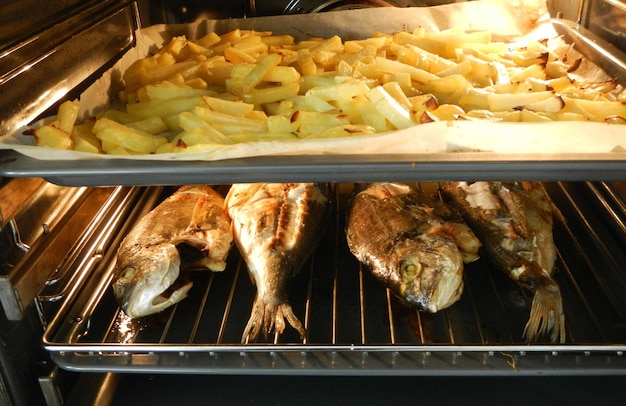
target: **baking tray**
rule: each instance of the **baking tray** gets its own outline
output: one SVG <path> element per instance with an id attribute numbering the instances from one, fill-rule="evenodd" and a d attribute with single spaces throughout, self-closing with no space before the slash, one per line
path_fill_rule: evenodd
<path id="1" fill-rule="evenodd" d="M 42 177 L 53 183 L 68 186 L 153 185 L 173 185 L 197 183 L 229 184 L 235 182 L 289 182 L 294 181 L 317 182 L 384 181 L 392 179 L 399 181 L 490 180 L 622 180 L 626 178 L 626 153 L 562 155 L 527 154 L 453 153 L 402 155 L 344 155 L 280 156 L 256 157 L 215 161 L 177 161 L 99 160 L 78 162 L 66 160 L 52 161 L 30 159 L 14 151 L 0 151 L 0 174 L 9 177 Z"/>
<path id="2" fill-rule="evenodd" d="M 345 214 L 354 185 L 348 184 L 334 185 L 334 207 L 323 238 L 313 256 L 289 285 L 289 301 L 308 332 L 304 340 L 289 326 L 281 336 L 272 335 L 255 343 L 240 344 L 240 338 L 249 315 L 255 292 L 237 250 L 233 249 L 224 272 L 191 271 L 189 276 L 194 283 L 186 299 L 158 314 L 134 320 L 124 315 L 115 302 L 110 285 L 116 248 L 125 231 L 120 231 L 79 293 L 67 299 L 44 334 L 43 344 L 59 367 L 75 371 L 106 372 L 339 375 L 557 375 L 626 374 L 626 255 L 626 184 L 578 182 L 571 183 L 558 182 L 544 184 L 563 217 L 557 216 L 554 231 L 558 252 L 555 277 L 562 290 L 568 340 L 564 344 L 524 343 L 522 334 L 532 299 L 502 272 L 483 259 L 466 266 L 464 274 L 465 289 L 459 301 L 447 309 L 431 314 L 405 309 L 349 252 L 345 240 Z M 155 204 L 175 189 L 150 187 L 136 206 L 138 212 L 124 223 L 127 228 Z M 422 188 L 433 191 L 434 184 L 420 184 Z"/>
<path id="3" fill-rule="evenodd" d="M 10 177 L 41 177 L 53 183 L 70 186 L 131 185 L 172 185 L 184 183 L 217 183 L 279 181 L 370 181 L 394 179 L 399 180 L 506 180 L 515 179 L 538 180 L 622 180 L 626 171 L 626 151 L 593 154 L 571 153 L 566 154 L 548 153 L 518 154 L 509 153 L 469 152 L 378 155 L 336 155 L 268 156 L 211 161 L 152 161 L 125 159 L 45 160 L 34 159 L 11 150 L 0 151 L 0 175 Z M 570 21 L 554 19 L 552 23 L 559 34 L 572 44 L 584 55 L 618 80 L 626 81 L 626 56 L 610 44 Z"/>

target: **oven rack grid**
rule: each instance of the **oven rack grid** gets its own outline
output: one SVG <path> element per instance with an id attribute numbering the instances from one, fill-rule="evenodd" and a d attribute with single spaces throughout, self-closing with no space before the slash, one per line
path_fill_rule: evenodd
<path id="1" fill-rule="evenodd" d="M 63 369 L 86 371 L 206 373 L 365 374 L 569 374 L 623 374 L 626 370 L 626 294 L 626 271 L 622 266 L 626 261 L 625 183 L 559 182 L 544 184 L 558 208 L 554 230 L 558 251 L 556 279 L 562 289 L 568 338 L 566 344 L 526 343 L 521 339 L 531 299 L 501 272 L 482 259 L 465 267 L 465 292 L 455 305 L 436 314 L 407 310 L 396 301 L 347 250 L 344 231 L 345 212 L 353 184 L 336 184 L 334 190 L 334 215 L 316 252 L 290 285 L 290 303 L 308 331 L 304 341 L 289 326 L 281 336 L 273 335 L 256 343 L 239 343 L 254 298 L 254 290 L 238 252 L 232 251 L 227 269 L 222 274 L 196 270 L 188 272 L 194 284 L 187 299 L 159 314 L 136 320 L 129 319 L 115 303 L 109 286 L 117 241 L 113 241 L 86 286 L 61 308 L 44 335 L 44 346 Z M 149 187 L 142 198 L 153 204 L 172 189 Z M 146 205 L 134 214 L 135 220 L 152 206 Z"/>

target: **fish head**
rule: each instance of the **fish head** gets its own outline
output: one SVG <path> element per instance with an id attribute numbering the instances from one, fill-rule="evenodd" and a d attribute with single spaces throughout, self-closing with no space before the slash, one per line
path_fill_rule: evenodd
<path id="1" fill-rule="evenodd" d="M 450 306 L 458 300 L 463 290 L 463 258 L 455 243 L 448 238 L 442 238 L 436 235 L 430 235 L 401 241 L 396 248 L 396 269 L 395 274 L 398 279 L 396 294 L 405 302 L 411 306 L 433 313 Z"/>
<path id="2" fill-rule="evenodd" d="M 113 285 L 114 294 L 126 314 L 130 317 L 135 318 L 157 313 L 185 298 L 192 284 L 189 280 L 183 283 L 179 282 L 181 258 L 175 245 L 169 244 L 163 244 L 143 251 L 138 256 L 132 253 L 121 253 L 118 257 Z"/>

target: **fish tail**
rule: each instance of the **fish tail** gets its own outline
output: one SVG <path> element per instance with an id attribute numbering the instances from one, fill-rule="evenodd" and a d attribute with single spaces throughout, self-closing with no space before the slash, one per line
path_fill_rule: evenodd
<path id="1" fill-rule="evenodd" d="M 244 343 L 251 341 L 255 341 L 260 331 L 263 324 L 264 314 L 264 305 L 257 299 L 254 304 L 251 313 L 250 317 L 246 326 L 245 326 L 241 341 Z"/>
<path id="2" fill-rule="evenodd" d="M 287 320 L 292 327 L 297 330 L 301 339 L 304 339 L 306 335 L 306 332 L 301 322 L 295 315 L 291 306 L 287 303 L 283 303 L 280 307 L 281 312 Z"/>
<path id="3" fill-rule="evenodd" d="M 530 316 L 523 333 L 524 338 L 529 342 L 535 342 L 541 336 L 550 337 L 551 342 L 555 343 L 557 342 L 564 343 L 566 338 L 565 323 L 561 295 L 560 290 L 556 282 L 551 279 L 546 279 L 544 283 L 539 284 L 533 298 L 531 307 Z"/>
<path id="4" fill-rule="evenodd" d="M 295 315 L 291 306 L 287 302 L 273 303 L 269 303 L 257 298 L 254 303 L 251 315 L 242 335 L 242 343 L 251 342 L 255 341 L 262 329 L 265 336 L 274 332 L 281 335 L 285 329 L 285 318 L 293 328 L 297 330 L 301 338 L 305 337 L 306 333 L 302 324 Z"/>

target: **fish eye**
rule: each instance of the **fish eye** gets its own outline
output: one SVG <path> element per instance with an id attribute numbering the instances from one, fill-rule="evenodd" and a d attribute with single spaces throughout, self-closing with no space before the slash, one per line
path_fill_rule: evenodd
<path id="1" fill-rule="evenodd" d="M 121 275 L 121 278 L 128 279 L 126 278 L 131 278 L 135 275 L 136 271 L 135 268 L 129 267 L 131 268 L 126 268 Z"/>
<path id="2" fill-rule="evenodd" d="M 401 264 L 400 268 L 400 272 L 403 279 L 407 282 L 413 281 L 421 270 L 422 267 L 421 263 L 416 263 L 410 260 L 404 260 Z"/>

